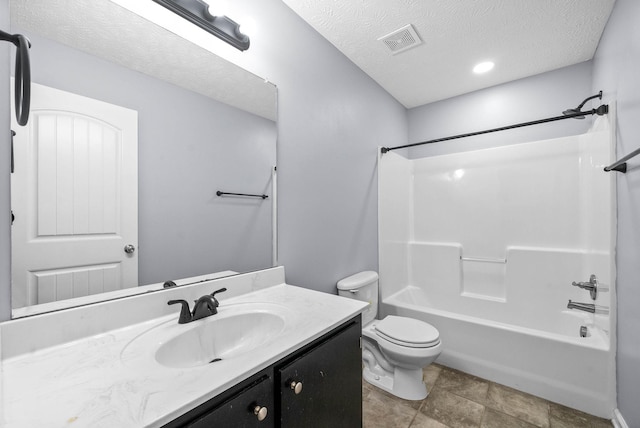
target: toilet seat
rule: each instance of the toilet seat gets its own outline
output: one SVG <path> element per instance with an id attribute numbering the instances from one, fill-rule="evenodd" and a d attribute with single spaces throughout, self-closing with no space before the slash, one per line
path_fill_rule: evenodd
<path id="1" fill-rule="evenodd" d="M 389 342 L 402 346 L 413 348 L 429 348 L 435 346 L 440 343 L 438 330 L 426 322 L 410 318 L 389 315 L 382 320 L 375 324 L 374 328 L 377 336 Z"/>

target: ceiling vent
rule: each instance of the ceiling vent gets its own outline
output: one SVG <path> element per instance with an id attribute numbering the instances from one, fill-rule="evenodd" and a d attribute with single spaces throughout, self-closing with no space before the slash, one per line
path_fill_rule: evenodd
<path id="1" fill-rule="evenodd" d="M 418 35 L 411 24 L 409 24 L 393 32 L 378 39 L 378 40 L 383 42 L 391 52 L 394 55 L 412 48 L 421 44 L 422 42 Z"/>

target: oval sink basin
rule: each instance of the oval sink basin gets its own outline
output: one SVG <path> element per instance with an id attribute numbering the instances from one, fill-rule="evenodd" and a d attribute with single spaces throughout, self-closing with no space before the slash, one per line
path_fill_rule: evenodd
<path id="1" fill-rule="evenodd" d="M 182 368 L 199 367 L 209 365 L 213 366 L 220 361 L 227 361 L 247 353 L 271 342 L 293 324 L 290 309 L 276 304 L 246 303 L 238 303 L 220 307 L 218 314 L 186 324 L 178 324 L 177 313 L 170 321 L 166 321 L 151 328 L 140 335 L 127 344 L 121 354 L 121 359 L 125 362 L 146 358 L 152 358 L 163 367 Z"/>
<path id="2" fill-rule="evenodd" d="M 276 314 L 267 312 L 253 312 L 251 313 L 244 313 L 218 318 L 214 315 L 205 320 L 199 325 L 169 340 L 158 348 L 155 357 L 160 364 L 170 367 L 190 367 L 208 364 L 231 358 L 252 350 L 266 343 L 283 330 L 285 325 L 284 319 Z"/>

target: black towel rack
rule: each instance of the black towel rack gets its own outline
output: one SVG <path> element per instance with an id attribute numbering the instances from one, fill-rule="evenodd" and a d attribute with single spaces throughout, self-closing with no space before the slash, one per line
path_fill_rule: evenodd
<path id="1" fill-rule="evenodd" d="M 28 50 L 31 45 L 30 41 L 24 36 L 20 34 L 13 35 L 0 30 L 0 40 L 13 43 L 17 48 L 15 70 L 15 112 L 17 121 L 20 126 L 25 126 L 28 122 L 30 106 L 31 82 L 31 77 L 29 55 Z"/>
<path id="2" fill-rule="evenodd" d="M 615 171 L 625 173 L 627 172 L 627 166 L 626 161 L 640 154 L 640 148 L 632 152 L 610 165 L 604 168 L 605 172 Z"/>
<path id="3" fill-rule="evenodd" d="M 218 191 L 216 193 L 217 196 L 222 196 L 227 195 L 245 197 L 255 197 L 260 198 L 264 200 L 264 199 L 268 198 L 268 195 L 262 194 L 253 194 L 235 193 Z"/>

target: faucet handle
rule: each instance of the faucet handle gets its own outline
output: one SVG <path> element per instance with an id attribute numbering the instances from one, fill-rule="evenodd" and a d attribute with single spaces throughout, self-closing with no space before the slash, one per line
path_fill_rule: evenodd
<path id="1" fill-rule="evenodd" d="M 176 300 L 172 300 L 168 301 L 167 305 L 182 304 L 181 311 L 179 317 L 178 323 L 183 324 L 188 323 L 192 321 L 192 315 L 189 307 L 189 303 L 186 300 L 180 299 Z"/>
<path id="2" fill-rule="evenodd" d="M 592 300 L 596 300 L 598 291 L 598 281 L 596 275 L 592 274 L 588 282 L 578 282 L 572 281 L 572 285 L 589 291 L 591 296 Z"/>
<path id="3" fill-rule="evenodd" d="M 213 299 L 215 307 L 219 306 L 219 302 L 218 301 L 215 297 L 216 294 L 221 293 L 227 291 L 227 289 L 226 288 L 222 288 L 218 290 L 217 290 L 210 294 L 210 295 Z"/>

